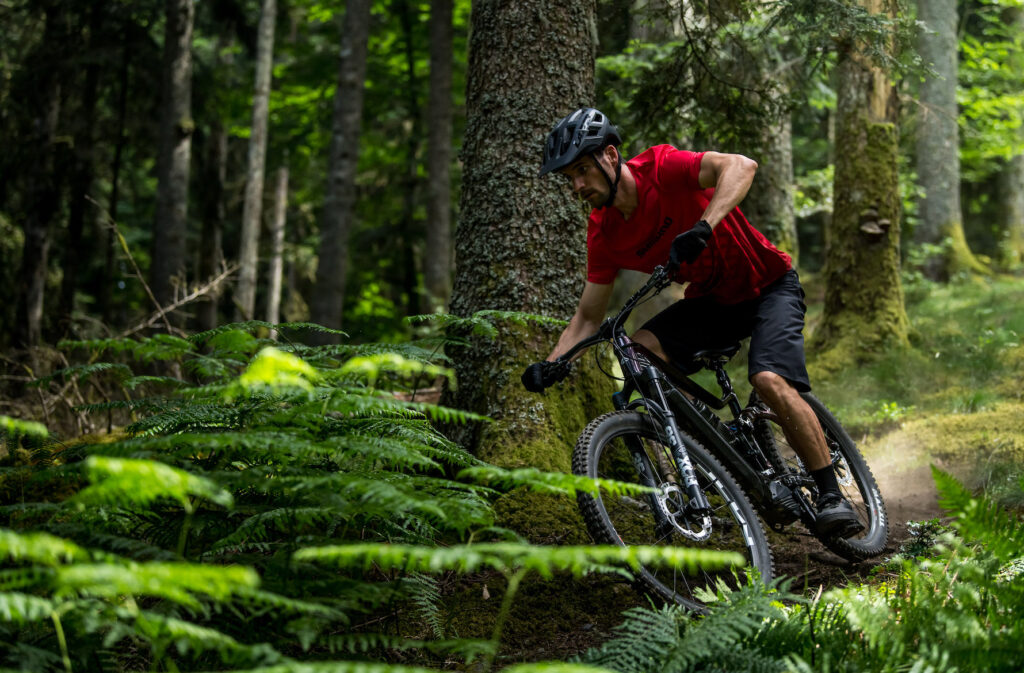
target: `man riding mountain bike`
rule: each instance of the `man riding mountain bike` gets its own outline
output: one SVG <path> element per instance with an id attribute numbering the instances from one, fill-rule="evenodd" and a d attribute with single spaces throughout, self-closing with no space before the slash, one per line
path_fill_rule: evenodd
<path id="1" fill-rule="evenodd" d="M 594 207 L 589 218 L 587 279 L 577 310 L 546 361 L 528 366 L 522 377 L 525 388 L 537 392 L 565 377 L 569 370 L 553 362 L 577 342 L 598 330 L 607 309 L 618 270 L 628 269 L 650 273 L 668 258 L 676 282 L 688 284 L 683 298 L 648 321 L 631 338 L 659 357 L 693 373 L 701 367 L 692 357 L 699 351 L 729 345 L 749 336 L 748 377 L 755 391 L 778 417 L 783 430 L 817 485 L 817 534 L 847 538 L 863 530 L 850 503 L 841 494 L 821 425 L 800 393 L 811 390 L 803 348 L 804 294 L 790 257 L 776 248 L 746 220 L 738 206 L 751 186 L 758 164 L 743 155 L 679 150 L 669 145 L 655 145 L 625 163 L 618 149 L 622 142 L 617 128 L 599 110 L 582 107 L 559 121 L 546 139 L 540 176 L 556 171 L 568 178 L 574 193 Z"/>

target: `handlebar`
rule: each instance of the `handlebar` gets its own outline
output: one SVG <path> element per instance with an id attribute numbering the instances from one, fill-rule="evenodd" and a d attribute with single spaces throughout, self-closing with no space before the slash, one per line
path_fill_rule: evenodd
<path id="1" fill-rule="evenodd" d="M 582 340 L 573 346 L 554 362 L 569 363 L 575 355 L 584 349 L 606 340 L 610 340 L 614 335 L 616 328 L 621 326 L 644 297 L 653 289 L 655 295 L 670 285 L 678 267 L 674 268 L 667 264 L 655 268 L 647 282 L 636 291 L 625 303 L 617 315 L 604 320 L 596 333 Z"/>

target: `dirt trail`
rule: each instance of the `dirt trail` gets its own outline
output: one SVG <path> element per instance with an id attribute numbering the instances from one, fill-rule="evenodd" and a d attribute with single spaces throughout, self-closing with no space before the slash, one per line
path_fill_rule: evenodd
<path id="1" fill-rule="evenodd" d="M 782 534 L 769 534 L 776 561 L 776 573 L 794 578 L 793 589 L 797 591 L 804 587 L 812 591 L 820 586 L 827 588 L 844 585 L 850 581 L 867 576 L 871 569 L 898 551 L 900 546 L 909 536 L 907 526 L 908 521 L 921 521 L 943 516 L 937 501 L 938 496 L 929 465 L 937 461 L 928 456 L 924 448 L 902 433 L 896 432 L 871 440 L 861 438 L 858 443 L 876 479 L 886 506 L 890 530 L 889 540 L 885 550 L 879 557 L 858 563 L 849 562 L 828 551 L 820 542 L 797 526 L 792 526 Z"/>

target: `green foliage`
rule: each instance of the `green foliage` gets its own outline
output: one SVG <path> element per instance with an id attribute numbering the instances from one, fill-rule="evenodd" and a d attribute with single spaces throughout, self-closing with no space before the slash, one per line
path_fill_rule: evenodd
<path id="1" fill-rule="evenodd" d="M 1024 556 L 1024 529 L 1019 518 L 983 498 L 975 498 L 950 476 L 936 470 L 934 476 L 945 506 L 955 516 L 953 526 L 958 535 L 940 533 L 940 545 L 929 555 L 896 560 L 895 574 L 882 583 L 835 590 L 811 601 L 753 583 L 736 591 L 719 589 L 706 615 L 691 621 L 676 608 L 630 610 L 616 632 L 615 638 L 581 656 L 584 662 L 629 673 L 710 670 L 771 672 L 796 671 L 876 671 L 886 673 L 935 670 L 960 671 L 1017 671 L 1024 654 L 1024 627 L 1019 618 L 1024 599 L 1020 577 Z"/>

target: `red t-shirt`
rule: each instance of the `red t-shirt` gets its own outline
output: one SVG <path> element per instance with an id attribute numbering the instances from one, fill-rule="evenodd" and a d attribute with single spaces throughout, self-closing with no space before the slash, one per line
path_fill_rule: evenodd
<path id="1" fill-rule="evenodd" d="M 610 207 L 592 210 L 588 227 L 588 281 L 601 284 L 611 284 L 621 268 L 649 273 L 668 259 L 672 241 L 679 234 L 690 229 L 702 216 L 714 192 L 699 185 L 700 164 L 704 154 L 678 150 L 668 144 L 651 148 L 626 163 L 636 181 L 638 206 L 627 221 L 618 209 Z M 686 297 L 710 296 L 722 304 L 732 304 L 757 297 L 765 287 L 781 277 L 791 266 L 791 258 L 776 248 L 746 220 L 739 208 L 735 208 L 714 230 L 707 247 L 692 265 L 683 263 L 675 278 L 677 282 L 691 281 Z"/>

